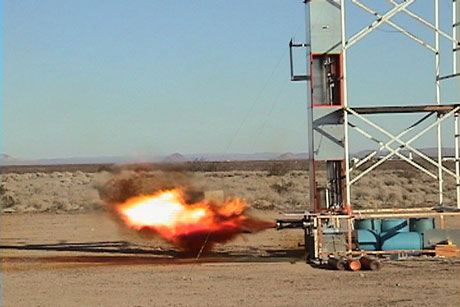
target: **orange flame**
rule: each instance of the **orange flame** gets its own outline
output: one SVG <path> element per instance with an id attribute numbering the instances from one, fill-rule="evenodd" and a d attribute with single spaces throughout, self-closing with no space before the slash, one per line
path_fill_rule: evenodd
<path id="1" fill-rule="evenodd" d="M 274 223 L 262 221 L 251 217 L 245 214 L 247 206 L 245 202 L 239 199 L 228 200 L 221 207 L 212 202 L 204 201 L 188 205 L 184 200 L 181 190 L 175 189 L 160 192 L 153 195 L 133 197 L 115 206 L 116 211 L 127 226 L 138 231 L 151 231 L 160 235 L 167 240 L 188 251 L 198 251 L 203 247 L 208 250 L 216 243 L 221 243 L 229 241 L 242 232 L 256 232 L 267 228 L 274 227 Z"/>

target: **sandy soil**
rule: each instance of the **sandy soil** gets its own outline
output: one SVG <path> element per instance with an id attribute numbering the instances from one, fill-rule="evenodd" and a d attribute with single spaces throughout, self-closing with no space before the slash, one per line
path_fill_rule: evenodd
<path id="1" fill-rule="evenodd" d="M 71 214 L 3 214 L 1 222 L 1 239 L 3 295 L 3 306 L 339 306 L 459 306 L 459 262 L 430 258 L 419 258 L 397 262 L 385 261 L 381 272 L 340 272 L 316 268 L 304 263 L 302 250 L 297 245 L 303 238 L 300 230 L 270 230 L 252 235 L 246 235 L 225 246 L 219 246 L 213 253 L 201 256 L 197 261 L 195 255 L 184 255 L 169 245 L 159 240 L 146 241 L 126 231 L 101 212 Z M 266 217 L 275 218 L 276 212 L 264 212 Z"/>

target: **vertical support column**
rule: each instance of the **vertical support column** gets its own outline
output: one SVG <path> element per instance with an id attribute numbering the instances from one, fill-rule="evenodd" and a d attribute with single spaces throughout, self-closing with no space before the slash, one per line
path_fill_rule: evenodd
<path id="1" fill-rule="evenodd" d="M 350 218 L 347 218 L 347 250 L 350 254 L 352 251 L 352 241 L 353 223 L 354 219 L 352 217 L 348 217 Z"/>
<path id="2" fill-rule="evenodd" d="M 306 72 L 310 75 L 310 79 L 307 83 L 307 113 L 308 147 L 309 189 L 309 201 L 310 199 L 308 210 L 312 212 L 315 210 L 316 184 L 316 168 L 314 156 L 313 128 L 313 107 L 312 94 L 313 90 L 312 85 L 312 79 L 311 81 L 312 74 L 311 57 L 312 59 L 311 36 L 310 5 L 305 2 L 305 28 L 306 34 L 305 41 L 307 45 Z"/>
<path id="3" fill-rule="evenodd" d="M 345 25 L 346 15 L 345 4 L 345 0 L 341 0 L 341 28 L 342 58 L 342 72 L 343 80 L 342 78 L 343 90 L 343 103 L 344 132 L 344 140 L 345 160 L 346 194 L 346 200 L 345 198 L 346 205 L 346 209 L 350 214 L 351 210 L 351 198 L 350 175 L 349 140 L 348 119 L 347 106 L 348 108 L 347 74 L 347 57 L 346 34 L 346 29 Z"/>
<path id="4" fill-rule="evenodd" d="M 453 45 L 453 74 L 460 72 L 460 43 L 454 41 L 460 40 L 460 0 L 453 0 L 452 13 L 452 17 L 453 29 L 452 36 L 454 40 Z M 455 151 L 455 163 L 456 185 L 456 194 L 457 208 L 460 209 L 460 166 L 459 153 L 460 149 L 459 120 L 460 113 L 458 112 L 454 115 Z M 458 83 L 457 88 L 458 98 L 458 102 L 460 102 L 460 77 L 457 77 Z"/>
<path id="5" fill-rule="evenodd" d="M 435 82 L 436 100 L 436 104 L 440 105 L 440 79 L 439 81 L 440 73 L 440 45 L 439 24 L 439 0 L 435 0 L 435 7 L 434 11 L 435 19 L 435 29 L 436 27 L 435 36 L 435 47 L 436 51 L 435 58 L 435 70 L 436 78 Z M 438 114 L 436 120 L 438 121 L 437 130 L 437 139 L 438 161 L 438 175 L 439 197 L 439 205 L 441 206 L 443 203 L 443 183 L 442 160 L 442 135 L 440 119 L 440 114 Z"/>
<path id="6" fill-rule="evenodd" d="M 457 69 L 457 56 L 458 54 L 457 49 L 458 45 L 456 41 L 457 39 L 457 34 L 459 25 L 456 23 L 460 21 L 458 15 L 460 14 L 457 10 L 457 4 L 460 5 L 460 1 L 454 0 L 452 0 L 452 39 L 453 37 L 452 48 L 453 51 L 452 56 L 452 74 L 456 74 L 458 70 Z M 459 80 L 459 85 L 460 83 L 460 78 Z M 457 89 L 460 90 L 460 87 Z"/>
<path id="7" fill-rule="evenodd" d="M 452 37 L 458 42 L 454 42 L 454 47 L 453 52 L 454 56 L 453 67 L 454 69 L 453 74 L 460 72 L 460 12 L 460 0 L 453 0 L 452 15 L 454 17 L 453 22 Z M 455 119 L 454 123 L 455 127 L 455 170 L 457 190 L 457 208 L 460 209 L 460 159 L 459 155 L 460 147 L 460 124 L 459 120 L 460 112 L 455 113 Z M 457 85 L 458 101 L 460 104 L 460 77 L 457 77 Z"/>
<path id="8" fill-rule="evenodd" d="M 307 9 L 307 39 L 310 43 L 308 58 L 310 65 L 310 80 L 309 84 L 310 96 L 308 109 L 309 153 L 311 181 L 310 189 L 313 212 L 350 212 L 346 194 L 345 171 L 345 137 L 343 113 L 344 108 L 343 99 L 343 92 L 345 88 L 343 84 L 343 73 L 342 12 L 340 2 L 336 0 L 316 0 L 314 1 L 305 1 Z M 327 173 L 325 177 L 317 176 L 319 169 L 315 168 L 320 163 L 326 165 Z"/>
<path id="9" fill-rule="evenodd" d="M 455 0 L 457 4 L 456 16 L 456 29 L 454 29 L 454 32 L 456 32 L 455 38 L 457 41 L 456 48 L 453 49 L 456 50 L 457 59 L 455 63 L 456 65 L 456 73 L 460 72 L 460 0 Z M 458 100 L 460 103 L 460 77 L 457 77 L 458 83 L 457 94 L 458 92 Z"/>
<path id="10" fill-rule="evenodd" d="M 459 130 L 459 112 L 456 112 L 454 116 L 454 123 L 455 143 L 455 164 L 456 184 L 456 192 L 457 208 L 460 209 L 460 171 L 459 150 L 459 137 L 460 139 Z"/>
<path id="11" fill-rule="evenodd" d="M 453 48 L 456 50 L 457 60 L 456 62 L 457 68 L 456 72 L 460 72 L 460 0 L 455 0 L 457 4 L 456 16 L 456 31 L 454 30 L 456 33 L 455 39 L 456 37 L 457 43 L 456 48 Z M 459 101 L 460 103 L 460 77 L 457 78 L 458 82 L 458 87 Z"/>

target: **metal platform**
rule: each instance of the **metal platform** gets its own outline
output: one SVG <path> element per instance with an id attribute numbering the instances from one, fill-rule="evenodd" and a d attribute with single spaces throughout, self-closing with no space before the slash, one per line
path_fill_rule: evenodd
<path id="1" fill-rule="evenodd" d="M 460 103 L 456 104 L 451 104 L 439 105 L 435 104 L 431 105 L 419 105 L 397 106 L 388 106 L 366 107 L 351 107 L 350 109 L 359 114 L 376 114 L 399 113 L 417 113 L 430 112 L 440 114 L 444 114 L 448 113 L 456 108 L 460 107 Z"/>

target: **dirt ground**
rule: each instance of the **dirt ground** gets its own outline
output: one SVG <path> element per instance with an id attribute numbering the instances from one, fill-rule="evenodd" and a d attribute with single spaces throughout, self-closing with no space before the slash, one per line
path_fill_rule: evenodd
<path id="1" fill-rule="evenodd" d="M 1 266 L 3 294 L 3 306 L 348 306 L 459 306 L 459 261 L 430 258 L 418 258 L 400 261 L 384 261 L 382 271 L 341 272 L 317 268 L 304 263 L 302 249 L 296 245 L 302 241 L 302 232 L 298 230 L 277 231 L 272 229 L 254 235 L 245 235 L 226 245 L 217 247 L 213 253 L 203 255 L 196 261 L 196 255 L 184 255 L 168 244 L 158 240 L 144 240 L 120 227 L 102 211 L 86 213 L 67 213 L 3 214 L 1 221 Z M 277 213 L 273 211 L 263 213 L 266 218 L 275 218 Z"/>

